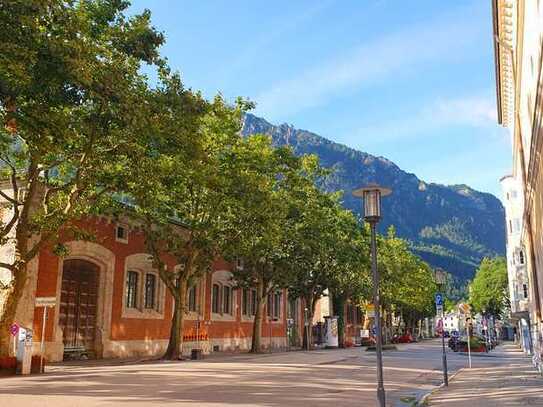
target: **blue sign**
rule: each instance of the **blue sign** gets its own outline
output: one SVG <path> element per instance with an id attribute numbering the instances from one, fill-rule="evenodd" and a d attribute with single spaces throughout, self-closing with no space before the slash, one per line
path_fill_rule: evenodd
<path id="1" fill-rule="evenodd" d="M 443 304 L 443 298 L 442 294 L 438 293 L 436 294 L 435 295 L 435 302 L 436 306 L 442 306 Z"/>

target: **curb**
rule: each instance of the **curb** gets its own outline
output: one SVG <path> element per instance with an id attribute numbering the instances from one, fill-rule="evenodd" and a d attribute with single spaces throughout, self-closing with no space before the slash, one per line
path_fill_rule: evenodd
<path id="1" fill-rule="evenodd" d="M 428 406 L 429 398 L 435 393 L 445 387 L 444 383 L 442 383 L 442 384 L 438 386 L 430 391 L 426 393 L 418 400 L 413 404 L 414 407 L 419 406 L 419 407 Z M 466 368 L 460 368 L 453 374 L 449 377 L 449 383 L 460 373 Z"/>

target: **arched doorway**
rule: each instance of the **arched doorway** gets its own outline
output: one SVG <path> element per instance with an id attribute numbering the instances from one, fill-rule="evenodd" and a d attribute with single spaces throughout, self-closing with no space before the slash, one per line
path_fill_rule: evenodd
<path id="1" fill-rule="evenodd" d="M 59 325 L 62 330 L 65 357 L 72 355 L 85 355 L 89 357 L 94 356 L 97 324 L 97 307 L 99 268 L 96 264 L 85 260 L 76 259 L 64 260 L 63 266 L 59 312 Z"/>

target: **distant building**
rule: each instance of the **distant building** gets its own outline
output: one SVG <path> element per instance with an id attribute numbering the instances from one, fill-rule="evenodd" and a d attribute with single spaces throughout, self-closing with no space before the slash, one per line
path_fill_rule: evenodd
<path id="1" fill-rule="evenodd" d="M 519 301 L 514 305 L 519 309 L 526 308 L 529 318 L 524 320 L 529 324 L 534 354 L 534 361 L 542 371 L 543 333 L 542 315 L 543 311 L 543 150 L 543 72 L 542 65 L 543 35 L 543 1 L 509 0 L 493 0 L 493 18 L 498 122 L 510 130 L 513 149 L 512 181 L 504 180 L 507 185 L 519 184 L 522 188 L 517 188 L 522 206 L 520 221 L 519 243 L 508 245 L 508 259 L 515 259 L 515 252 L 523 253 L 528 284 L 528 298 L 524 298 L 523 279 L 518 279 L 516 263 L 509 272 L 515 277 L 511 283 L 512 298 Z M 517 212 L 520 208 L 515 204 L 510 208 Z M 521 304 L 525 299 L 528 304 Z"/>
<path id="2" fill-rule="evenodd" d="M 456 312 L 449 312 L 444 315 L 443 320 L 444 331 L 450 333 L 457 331 L 455 332 L 460 332 L 463 328 L 463 322 L 462 318 L 460 318 L 458 313 Z"/>

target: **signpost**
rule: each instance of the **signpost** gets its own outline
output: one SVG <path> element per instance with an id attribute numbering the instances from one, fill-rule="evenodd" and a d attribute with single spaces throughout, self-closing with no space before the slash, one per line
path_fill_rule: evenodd
<path id="1" fill-rule="evenodd" d="M 471 357 L 471 349 L 470 345 L 471 329 L 470 330 L 471 319 L 470 314 L 471 308 L 469 304 L 462 303 L 458 306 L 460 313 L 464 314 L 467 336 L 468 360 L 469 364 L 469 368 L 473 367 L 472 366 Z"/>
<path id="2" fill-rule="evenodd" d="M 51 307 L 55 307 L 56 303 L 56 297 L 36 297 L 35 302 L 35 307 L 43 307 L 43 317 L 41 335 L 40 354 L 41 352 L 40 359 L 40 373 L 43 373 L 43 363 L 45 351 L 45 333 L 47 314 L 47 308 Z"/>
<path id="3" fill-rule="evenodd" d="M 440 317 L 438 328 L 441 332 L 442 344 L 442 359 L 443 367 L 444 385 L 448 387 L 448 373 L 446 353 L 445 342 L 445 336 L 443 306 L 443 295 L 440 293 L 436 293 L 435 298 L 436 312 L 438 317 Z"/>
<path id="4" fill-rule="evenodd" d="M 13 338 L 13 351 L 16 356 L 16 343 L 17 339 L 16 338 L 18 334 L 20 327 L 17 323 L 14 323 L 10 325 L 9 331 Z"/>

